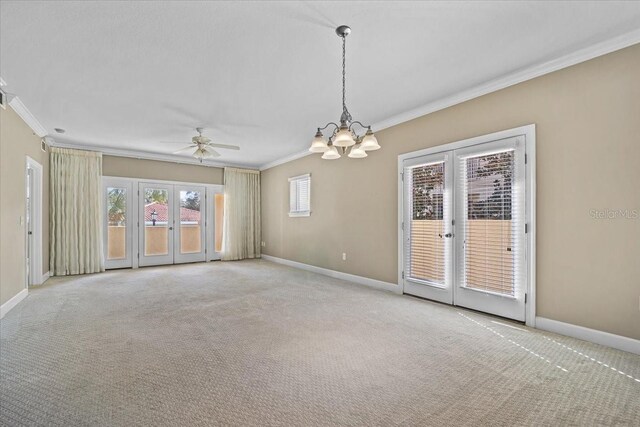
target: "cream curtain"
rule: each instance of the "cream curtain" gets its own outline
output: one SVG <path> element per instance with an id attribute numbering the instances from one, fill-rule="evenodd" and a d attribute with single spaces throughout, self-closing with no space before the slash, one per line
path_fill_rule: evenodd
<path id="1" fill-rule="evenodd" d="M 101 198 L 102 158 L 101 153 L 52 147 L 50 154 L 50 271 L 52 275 L 67 275 L 91 273 L 104 271 L 103 251 L 102 196 Z"/>
<path id="2" fill-rule="evenodd" d="M 260 171 L 231 168 L 224 168 L 224 216 L 222 260 L 238 260 L 248 258 L 259 258 L 261 254 L 261 234 Z"/>

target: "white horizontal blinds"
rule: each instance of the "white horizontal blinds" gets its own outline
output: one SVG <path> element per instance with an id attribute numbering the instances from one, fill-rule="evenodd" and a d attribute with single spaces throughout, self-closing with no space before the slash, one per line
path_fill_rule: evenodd
<path id="1" fill-rule="evenodd" d="M 518 233 L 524 199 L 516 189 L 521 187 L 521 183 L 516 182 L 516 160 L 515 149 L 511 149 L 463 157 L 458 157 L 458 191 L 462 192 L 463 214 L 462 223 L 464 243 L 463 249 L 462 287 L 511 296 L 516 296 L 521 281 L 518 272 L 522 251 L 521 238 Z"/>
<path id="2" fill-rule="evenodd" d="M 444 202 L 445 170 L 444 161 L 405 168 L 405 176 L 408 180 L 407 187 L 409 204 L 409 214 L 407 219 L 409 229 L 406 244 L 405 253 L 409 254 L 405 268 L 410 278 L 429 282 L 433 284 L 444 286 L 445 282 L 445 219 L 448 215 Z"/>
<path id="3" fill-rule="evenodd" d="M 290 189 L 289 188 L 290 198 L 290 207 L 289 211 L 292 212 L 296 212 L 297 210 L 297 188 L 296 181 L 292 179 L 289 183 Z"/>
<path id="4" fill-rule="evenodd" d="M 298 201 L 298 211 L 305 212 L 310 211 L 310 195 L 309 193 L 310 181 L 308 176 L 307 178 L 298 180 L 296 181 L 297 185 Z"/>
<path id="5" fill-rule="evenodd" d="M 294 177 L 289 179 L 290 191 L 290 213 L 306 213 L 310 212 L 310 175 L 302 175 L 304 176 Z"/>

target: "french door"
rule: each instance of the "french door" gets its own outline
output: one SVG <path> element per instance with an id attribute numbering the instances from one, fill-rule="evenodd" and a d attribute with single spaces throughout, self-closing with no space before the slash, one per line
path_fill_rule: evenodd
<path id="1" fill-rule="evenodd" d="M 206 257 L 205 232 L 205 186 L 176 185 L 141 182 L 139 186 L 139 266 L 145 266 L 204 261 Z"/>
<path id="2" fill-rule="evenodd" d="M 526 281 L 525 174 L 525 157 L 524 136 L 507 138 L 434 154 L 406 159 L 403 163 L 403 226 L 404 292 L 410 294 L 442 302 L 466 307 L 521 321 L 525 321 Z"/>
<path id="3" fill-rule="evenodd" d="M 453 202 L 451 154 L 446 152 L 407 160 L 404 165 L 405 199 L 409 202 L 405 209 L 404 232 L 405 248 L 405 275 L 404 292 L 410 294 L 453 305 L 453 238 L 453 223 L 452 214 Z"/>
<path id="4" fill-rule="evenodd" d="M 105 267 L 109 269 L 133 267 L 134 222 L 135 213 L 133 184 L 128 180 L 119 178 L 109 178 L 103 180 L 105 206 L 104 221 L 104 247 Z"/>
<path id="5" fill-rule="evenodd" d="M 176 200 L 174 204 L 174 216 L 177 227 L 175 227 L 174 252 L 174 263 L 201 262 L 205 261 L 206 257 L 205 232 L 206 187 L 202 186 L 175 185 L 174 189 Z"/>
<path id="6" fill-rule="evenodd" d="M 174 263 L 174 202 L 173 185 L 140 182 L 138 191 L 139 233 L 139 257 L 138 262 L 139 266 L 144 266 L 170 264 Z"/>
<path id="7" fill-rule="evenodd" d="M 129 178 L 103 177 L 104 199 L 104 245 L 105 267 L 110 269 L 217 260 L 221 258 L 224 205 L 223 187 L 219 185 L 205 185 L 160 181 L 141 181 Z"/>

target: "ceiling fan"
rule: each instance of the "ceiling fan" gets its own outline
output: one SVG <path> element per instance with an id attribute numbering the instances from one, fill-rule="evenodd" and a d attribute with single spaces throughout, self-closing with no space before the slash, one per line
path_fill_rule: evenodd
<path id="1" fill-rule="evenodd" d="M 193 137 L 190 145 L 174 152 L 173 154 L 175 154 L 192 151 L 192 156 L 198 159 L 201 163 L 204 159 L 220 157 L 220 154 L 214 148 L 230 149 L 239 151 L 240 147 L 233 145 L 220 144 L 216 143 L 212 143 L 210 138 L 202 135 L 204 129 L 200 127 L 195 129 L 198 133 L 198 135 Z"/>

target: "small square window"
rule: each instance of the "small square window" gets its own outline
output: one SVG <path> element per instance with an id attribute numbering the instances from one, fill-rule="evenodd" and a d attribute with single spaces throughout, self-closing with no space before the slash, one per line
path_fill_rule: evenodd
<path id="1" fill-rule="evenodd" d="M 290 178 L 289 179 L 290 203 L 289 217 L 310 216 L 311 211 L 310 206 L 310 174 L 306 174 Z"/>

